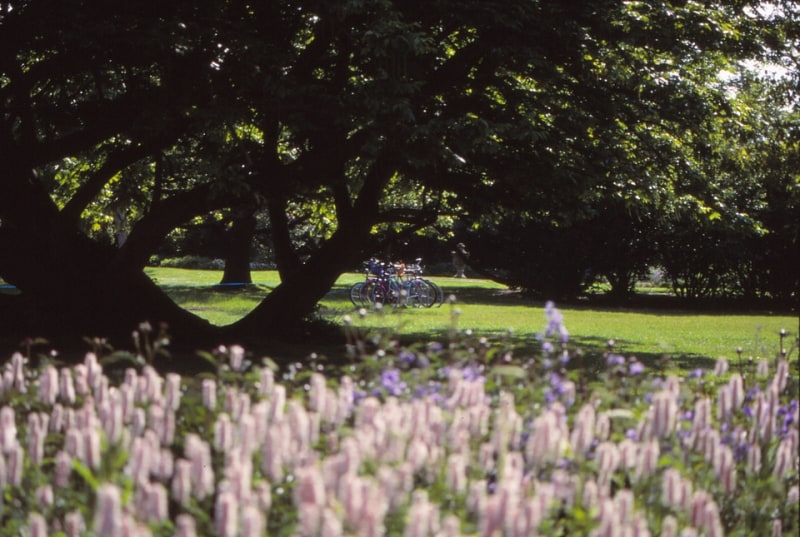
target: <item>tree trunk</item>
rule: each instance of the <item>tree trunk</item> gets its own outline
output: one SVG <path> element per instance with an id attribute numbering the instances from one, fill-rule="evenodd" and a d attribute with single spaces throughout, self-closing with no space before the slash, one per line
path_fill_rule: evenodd
<path id="1" fill-rule="evenodd" d="M 220 284 L 234 286 L 238 284 L 244 285 L 253 283 L 250 268 L 250 252 L 256 228 L 257 222 L 255 214 L 251 208 L 239 210 L 235 215 L 231 227 L 225 234 L 225 267 Z"/>
<path id="2" fill-rule="evenodd" d="M 363 249 L 368 240 L 368 234 L 349 233 L 343 226 L 310 258 L 282 281 L 252 312 L 230 327 L 232 334 L 293 335 L 302 325 L 302 321 L 313 312 L 316 305 L 334 285 L 339 276 L 357 263 L 363 255 Z"/>
<path id="3" fill-rule="evenodd" d="M 77 227 L 60 214 L 34 175 L 20 166 L 15 169 L 7 168 L 5 197 L 0 202 L 0 251 L 8 253 L 0 257 L 0 275 L 22 292 L 7 305 L 12 311 L 3 315 L 10 324 L 3 327 L 4 332 L 25 337 L 124 337 L 126 347 L 130 342 L 130 333 L 144 320 L 156 326 L 165 321 L 174 334 L 213 333 L 213 328 L 205 321 L 178 307 L 139 268 L 117 269 L 116 259 L 120 250 L 94 241 L 79 232 Z"/>
<path id="4" fill-rule="evenodd" d="M 17 312 L 15 326 L 6 327 L 14 332 L 33 337 L 105 337 L 122 339 L 121 344 L 129 346 L 131 332 L 145 320 L 155 326 L 166 322 L 172 335 L 179 339 L 202 334 L 213 336 L 218 332 L 210 324 L 179 307 L 141 271 L 112 271 L 113 249 L 102 246 L 80 235 L 54 232 L 49 238 L 39 233 L 16 232 L 5 227 L 0 234 L 0 248 L 15 252 L 13 261 L 4 263 L 3 272 L 5 278 L 20 290 L 21 294 L 11 305 Z"/>
<path id="5" fill-rule="evenodd" d="M 286 212 L 286 201 L 281 197 L 276 195 L 268 197 L 268 211 L 271 228 L 271 235 L 279 276 L 282 281 L 290 278 L 292 274 L 300 268 L 301 262 L 293 248 L 291 239 L 289 223 Z"/>

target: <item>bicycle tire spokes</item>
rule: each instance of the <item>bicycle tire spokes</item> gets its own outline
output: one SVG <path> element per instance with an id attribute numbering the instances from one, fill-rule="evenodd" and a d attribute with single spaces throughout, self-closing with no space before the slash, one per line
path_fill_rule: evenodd
<path id="1" fill-rule="evenodd" d="M 428 308 L 434 305 L 443 303 L 443 292 L 439 286 L 430 280 L 422 277 L 422 271 L 421 258 L 417 258 L 413 264 L 398 264 L 382 262 L 374 257 L 363 264 L 365 275 L 365 281 L 357 282 L 350 287 L 350 299 L 355 307 L 360 307 L 391 304 L 395 306 L 420 307 Z"/>

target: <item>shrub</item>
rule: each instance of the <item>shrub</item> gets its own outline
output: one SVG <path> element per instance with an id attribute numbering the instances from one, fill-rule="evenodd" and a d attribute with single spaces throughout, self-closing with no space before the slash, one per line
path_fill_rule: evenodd
<path id="1" fill-rule="evenodd" d="M 165 258 L 160 260 L 159 266 L 171 268 L 179 268 L 201 270 L 220 270 L 224 269 L 225 264 L 222 259 L 210 258 L 199 256 L 184 256 L 175 258 Z"/>

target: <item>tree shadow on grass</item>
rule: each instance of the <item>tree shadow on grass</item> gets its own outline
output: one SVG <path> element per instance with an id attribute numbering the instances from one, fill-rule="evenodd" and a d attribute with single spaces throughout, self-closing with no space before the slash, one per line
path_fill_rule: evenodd
<path id="1" fill-rule="evenodd" d="M 765 312 L 786 315 L 798 314 L 798 305 L 783 301 L 731 299 L 720 298 L 690 299 L 669 295 L 659 295 L 643 293 L 638 293 L 628 297 L 617 298 L 602 294 L 590 295 L 577 298 L 557 300 L 558 307 L 600 312 L 631 312 L 681 316 L 701 314 L 749 315 Z M 459 302 L 492 305 L 519 305 L 542 308 L 548 299 L 534 296 L 518 290 L 508 289 L 488 289 L 477 285 L 449 286 L 445 283 L 442 287 L 445 295 L 455 295 Z"/>
<path id="2" fill-rule="evenodd" d="M 269 292 L 269 288 L 254 284 L 248 285 L 226 286 L 219 285 L 209 286 L 184 286 L 176 285 L 162 286 L 162 290 L 174 301 L 179 304 L 185 303 L 222 302 L 230 301 L 235 294 L 236 299 L 245 300 L 251 300 L 256 304 L 262 300 Z"/>
<path id="3" fill-rule="evenodd" d="M 716 363 L 716 358 L 693 354 L 673 354 L 661 352 L 619 352 L 628 362 L 635 361 L 641 362 L 649 371 L 664 375 L 679 371 L 688 372 L 698 369 L 712 370 Z M 608 341 L 604 338 L 596 336 L 579 336 L 571 339 L 567 347 L 570 353 L 569 370 L 582 369 L 591 376 L 596 376 L 606 368 L 606 357 L 609 352 Z M 511 352 L 511 359 L 515 362 L 524 362 L 530 358 L 539 359 L 543 358 L 541 342 L 533 338 L 516 336 L 512 334 L 474 334 L 473 339 L 482 336 L 487 337 L 492 345 Z M 384 329 L 384 333 L 402 346 L 421 350 L 429 343 L 460 343 L 468 347 L 467 337 L 461 331 L 452 342 L 451 335 L 448 329 L 430 332 L 409 332 L 401 334 L 393 334 L 390 329 Z M 498 357 L 504 354 L 503 353 L 493 355 Z M 619 341 L 619 343 L 635 343 Z"/>

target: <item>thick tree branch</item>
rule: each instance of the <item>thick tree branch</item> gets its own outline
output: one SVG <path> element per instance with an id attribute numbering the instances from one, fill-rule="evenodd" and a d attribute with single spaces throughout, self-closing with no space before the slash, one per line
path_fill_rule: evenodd
<path id="1" fill-rule="evenodd" d="M 64 220 L 71 223 L 77 223 L 86 207 L 94 200 L 113 176 L 126 167 L 151 154 L 152 150 L 149 146 L 138 145 L 134 147 L 128 147 L 111 154 L 99 169 L 94 172 L 81 186 L 61 211 Z"/>
<path id="2" fill-rule="evenodd" d="M 151 254 L 168 233 L 191 218 L 246 201 L 245 197 L 232 193 L 225 195 L 218 192 L 213 183 L 205 183 L 191 190 L 180 193 L 163 200 L 135 224 L 123 247 L 119 251 L 113 263 L 116 269 L 123 273 L 141 270 L 146 264 Z"/>

